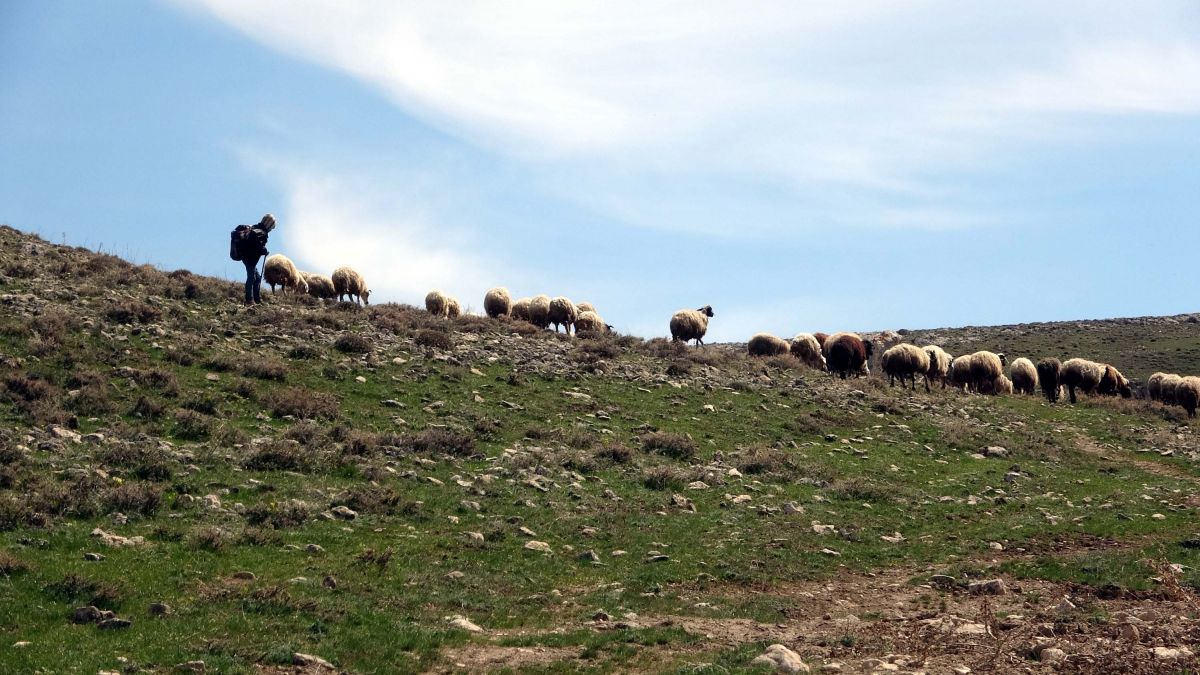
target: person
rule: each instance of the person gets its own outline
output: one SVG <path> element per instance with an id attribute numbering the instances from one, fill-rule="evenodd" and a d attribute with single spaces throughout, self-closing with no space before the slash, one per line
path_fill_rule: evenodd
<path id="1" fill-rule="evenodd" d="M 239 252 L 246 271 L 245 296 L 245 304 L 249 306 L 261 302 L 261 290 L 262 275 L 258 270 L 258 264 L 261 258 L 268 254 L 266 247 L 269 234 L 275 226 L 275 217 L 269 213 L 261 219 L 259 223 L 250 227 L 248 234 L 240 240 Z"/>

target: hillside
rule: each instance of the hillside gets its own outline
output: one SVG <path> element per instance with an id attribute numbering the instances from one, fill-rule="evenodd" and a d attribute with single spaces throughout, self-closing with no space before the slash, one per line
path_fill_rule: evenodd
<path id="1" fill-rule="evenodd" d="M 446 321 L 404 305 L 357 307 L 277 295 L 253 311 L 241 308 L 239 285 L 182 271 L 166 272 L 0 229 L 0 672 L 546 672 L 771 672 L 751 662 L 775 642 L 787 646 L 816 671 L 838 663 L 841 672 L 1173 672 L 1195 667 L 1187 647 L 1199 641 L 1196 422 L 1147 401 L 1096 399 L 1052 407 L 1039 399 L 891 389 L 878 377 L 842 382 L 783 358 L 754 361 L 729 344 L 694 348 L 622 336 L 579 339 L 476 316 Z M 1066 339 L 1141 378 L 1150 367 L 1200 372 L 1186 319 L 917 332 L 958 352 L 986 347 L 1034 356 Z"/>

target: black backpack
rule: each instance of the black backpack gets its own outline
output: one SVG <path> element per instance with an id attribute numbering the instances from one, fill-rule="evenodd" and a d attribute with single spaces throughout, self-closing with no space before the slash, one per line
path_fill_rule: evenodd
<path id="1" fill-rule="evenodd" d="M 268 237 L 267 231 L 257 226 L 239 225 L 230 233 L 230 259 L 240 261 L 248 259 L 255 260 L 266 252 L 265 248 Z"/>

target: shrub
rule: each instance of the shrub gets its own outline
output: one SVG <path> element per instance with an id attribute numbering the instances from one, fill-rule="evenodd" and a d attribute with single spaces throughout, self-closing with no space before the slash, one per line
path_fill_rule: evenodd
<path id="1" fill-rule="evenodd" d="M 147 517 L 152 516 L 158 511 L 162 503 L 162 493 L 159 488 L 143 483 L 126 483 L 113 489 L 108 493 L 106 501 L 110 510 L 126 513 L 136 513 Z"/>
<path id="2" fill-rule="evenodd" d="M 190 544 L 193 548 L 210 551 L 218 551 L 224 548 L 232 540 L 230 534 L 226 531 L 218 527 L 203 527 L 193 531 L 190 540 Z"/>
<path id="3" fill-rule="evenodd" d="M 157 307 L 140 301 L 127 300 L 116 303 L 107 310 L 106 315 L 112 321 L 123 324 L 131 324 L 135 322 L 148 323 L 152 322 L 161 316 L 161 312 Z"/>
<path id="4" fill-rule="evenodd" d="M 648 469 L 643 472 L 643 485 L 647 488 L 653 490 L 682 489 L 685 480 L 678 470 L 671 467 L 661 466 Z"/>
<path id="5" fill-rule="evenodd" d="M 453 346 L 453 341 L 450 335 L 445 331 L 430 329 L 419 330 L 414 339 L 415 345 L 444 350 L 450 350 Z"/>
<path id="6" fill-rule="evenodd" d="M 161 416 L 165 409 L 165 405 L 159 402 L 148 399 L 142 395 L 135 404 L 131 411 L 131 414 L 138 417 L 149 419 L 155 419 Z"/>
<path id="7" fill-rule="evenodd" d="M 443 453 L 458 456 L 468 456 L 474 453 L 474 438 L 466 434 L 449 429 L 439 428 L 429 428 L 403 437 L 401 447 L 419 453 Z"/>
<path id="8" fill-rule="evenodd" d="M 653 432 L 643 435 L 640 439 L 644 452 L 660 454 L 674 459 L 689 460 L 694 458 L 697 453 L 697 444 L 686 434 L 662 432 Z"/>
<path id="9" fill-rule="evenodd" d="M 606 444 L 599 448 L 595 452 L 595 457 L 604 460 L 617 464 L 626 464 L 633 460 L 633 453 L 628 447 L 618 444 Z"/>
<path id="10" fill-rule="evenodd" d="M 257 504 L 247 509 L 245 516 L 248 522 L 253 525 L 261 525 L 266 524 L 275 529 L 284 529 L 301 525 L 307 521 L 310 516 L 310 509 L 305 502 L 294 499 L 275 504 Z"/>
<path id="11" fill-rule="evenodd" d="M 785 472 L 795 468 L 792 457 L 788 452 L 774 448 L 762 447 L 755 447 L 746 452 L 738 461 L 737 466 L 742 473 L 750 475 Z"/>
<path id="12" fill-rule="evenodd" d="M 0 550 L 0 577 L 9 577 L 29 571 L 28 564 L 6 551 Z"/>
<path id="13" fill-rule="evenodd" d="M 319 358 L 321 353 L 317 348 L 307 344 L 299 344 L 292 347 L 288 353 L 288 358 L 299 360 L 309 360 Z"/>
<path id="14" fill-rule="evenodd" d="M 179 438 L 189 440 L 202 440 L 208 438 L 212 430 L 212 423 L 209 418 L 204 415 L 191 410 L 179 409 L 174 414 L 174 435 Z"/>
<path id="15" fill-rule="evenodd" d="M 370 352 L 370 346 L 367 340 L 359 334 L 353 333 L 344 333 L 335 340 L 334 345 L 335 349 L 343 353 L 352 354 L 364 354 Z"/>
<path id="16" fill-rule="evenodd" d="M 106 582 L 99 582 L 73 573 L 65 576 L 60 580 L 46 585 L 42 590 L 52 598 L 64 602 L 93 605 L 99 608 L 111 610 L 118 608 L 122 601 L 122 595 L 119 588 Z"/>
<path id="17" fill-rule="evenodd" d="M 258 471 L 283 470 L 306 471 L 314 465 L 314 459 L 309 452 L 296 443 L 287 441 L 275 441 L 266 443 L 261 446 L 242 463 L 245 468 Z"/>
<path id="18" fill-rule="evenodd" d="M 301 419 L 315 419 L 322 418 L 332 420 L 337 418 L 339 414 L 339 400 L 335 395 L 316 391 L 305 387 L 296 386 L 272 390 L 267 395 L 264 401 L 268 409 L 275 415 L 280 417 L 289 415 Z"/>
<path id="19" fill-rule="evenodd" d="M 19 374 L 13 374 L 6 377 L 4 383 L 6 389 L 9 394 L 27 402 L 31 402 L 49 399 L 56 394 L 55 387 L 43 380 Z"/>

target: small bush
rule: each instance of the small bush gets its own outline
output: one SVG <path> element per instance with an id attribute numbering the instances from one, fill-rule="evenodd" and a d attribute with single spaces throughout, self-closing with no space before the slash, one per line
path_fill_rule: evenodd
<path id="1" fill-rule="evenodd" d="M 287 354 L 289 358 L 297 360 L 310 360 L 319 358 L 321 354 L 319 350 L 312 346 L 307 344 L 299 344 L 292 347 Z"/>
<path id="2" fill-rule="evenodd" d="M 211 433 L 213 422 L 206 416 L 191 410 L 181 409 L 174 412 L 174 435 L 179 438 L 189 440 L 202 440 L 208 438 Z"/>
<path id="3" fill-rule="evenodd" d="M 305 502 L 298 500 L 287 500 L 276 504 L 257 504 L 247 509 L 245 516 L 248 522 L 253 525 L 268 525 L 274 529 L 283 529 L 300 526 L 306 522 L 310 516 L 310 509 Z"/>
<path id="4" fill-rule="evenodd" d="M 230 543 L 232 538 L 228 532 L 218 527 L 203 527 L 196 530 L 191 534 L 189 543 L 192 548 L 216 552 L 221 550 Z"/>
<path id="5" fill-rule="evenodd" d="M 756 447 L 746 452 L 738 461 L 737 466 L 742 473 L 749 475 L 755 475 L 786 472 L 795 469 L 792 457 L 788 452 L 774 448 Z"/>
<path id="6" fill-rule="evenodd" d="M 595 450 L 595 457 L 615 464 L 627 464 L 633 460 L 633 453 L 628 447 L 618 444 L 607 444 Z"/>
<path id="7" fill-rule="evenodd" d="M 161 311 L 156 307 L 144 302 L 128 300 L 116 303 L 107 310 L 106 315 L 112 321 L 123 324 L 131 324 L 135 322 L 150 323 L 157 319 L 161 316 Z"/>
<path id="8" fill-rule="evenodd" d="M 370 352 L 370 346 L 367 340 L 359 334 L 353 333 L 344 333 L 335 340 L 334 345 L 335 349 L 343 353 L 352 354 L 364 354 Z"/>
<path id="9" fill-rule="evenodd" d="M 697 453 L 697 444 L 686 434 L 662 432 L 653 432 L 643 435 L 640 439 L 644 452 L 659 454 L 675 459 L 686 460 L 693 459 Z"/>
<path id="10" fill-rule="evenodd" d="M 17 374 L 6 376 L 4 383 L 5 388 L 10 395 L 27 402 L 32 402 L 49 399 L 55 396 L 57 390 L 44 380 Z"/>
<path id="11" fill-rule="evenodd" d="M 419 330 L 414 339 L 416 345 L 437 349 L 446 350 L 453 348 L 453 341 L 450 335 L 445 331 L 430 329 Z"/>
<path id="12" fill-rule="evenodd" d="M 311 469 L 314 463 L 314 457 L 297 443 L 285 441 L 267 442 L 261 446 L 242 463 L 245 468 L 258 471 L 282 470 L 305 471 Z"/>
<path id="13" fill-rule="evenodd" d="M 323 393 L 304 387 L 297 386 L 273 390 L 267 394 L 264 401 L 268 409 L 275 415 L 280 417 L 289 415 L 301 419 L 336 419 L 339 414 L 339 399 L 332 394 Z"/>
<path id="14" fill-rule="evenodd" d="M 28 571 L 29 567 L 27 563 L 11 554 L 6 551 L 0 550 L 0 577 L 11 577 Z"/>
<path id="15" fill-rule="evenodd" d="M 401 447 L 419 453 L 443 453 L 456 456 L 471 456 L 474 452 L 474 438 L 466 434 L 449 429 L 437 428 L 429 428 L 422 431 L 404 436 Z"/>
<path id="16" fill-rule="evenodd" d="M 165 412 L 165 405 L 159 402 L 149 399 L 142 395 L 137 401 L 131 411 L 132 415 L 146 419 L 157 419 Z"/>
<path id="17" fill-rule="evenodd" d="M 238 370 L 245 376 L 264 380 L 285 381 L 287 373 L 287 365 L 275 359 L 263 357 L 249 357 L 240 360 Z"/>
<path id="18" fill-rule="evenodd" d="M 118 608 L 122 601 L 122 595 L 120 589 L 111 584 L 90 579 L 74 574 L 68 574 L 59 581 L 50 583 L 43 587 L 42 591 L 52 598 L 63 602 L 93 605 L 101 609 L 113 610 Z"/>
<path id="19" fill-rule="evenodd" d="M 373 548 L 369 548 L 365 549 L 356 555 L 356 562 L 361 565 L 368 566 L 374 566 L 379 572 L 383 572 L 389 565 L 394 555 L 394 550 L 390 547 L 378 552 Z"/>
<path id="20" fill-rule="evenodd" d="M 679 471 L 671 467 L 660 466 L 648 469 L 643 472 L 643 485 L 647 488 L 653 490 L 666 490 L 670 489 L 674 490 L 681 489 L 685 484 L 684 479 Z"/>
<path id="21" fill-rule="evenodd" d="M 122 512 L 127 514 L 135 513 L 148 517 L 153 516 L 160 508 L 162 504 L 162 491 L 157 487 L 143 483 L 125 483 L 111 490 L 108 494 L 106 499 L 109 510 Z"/>

